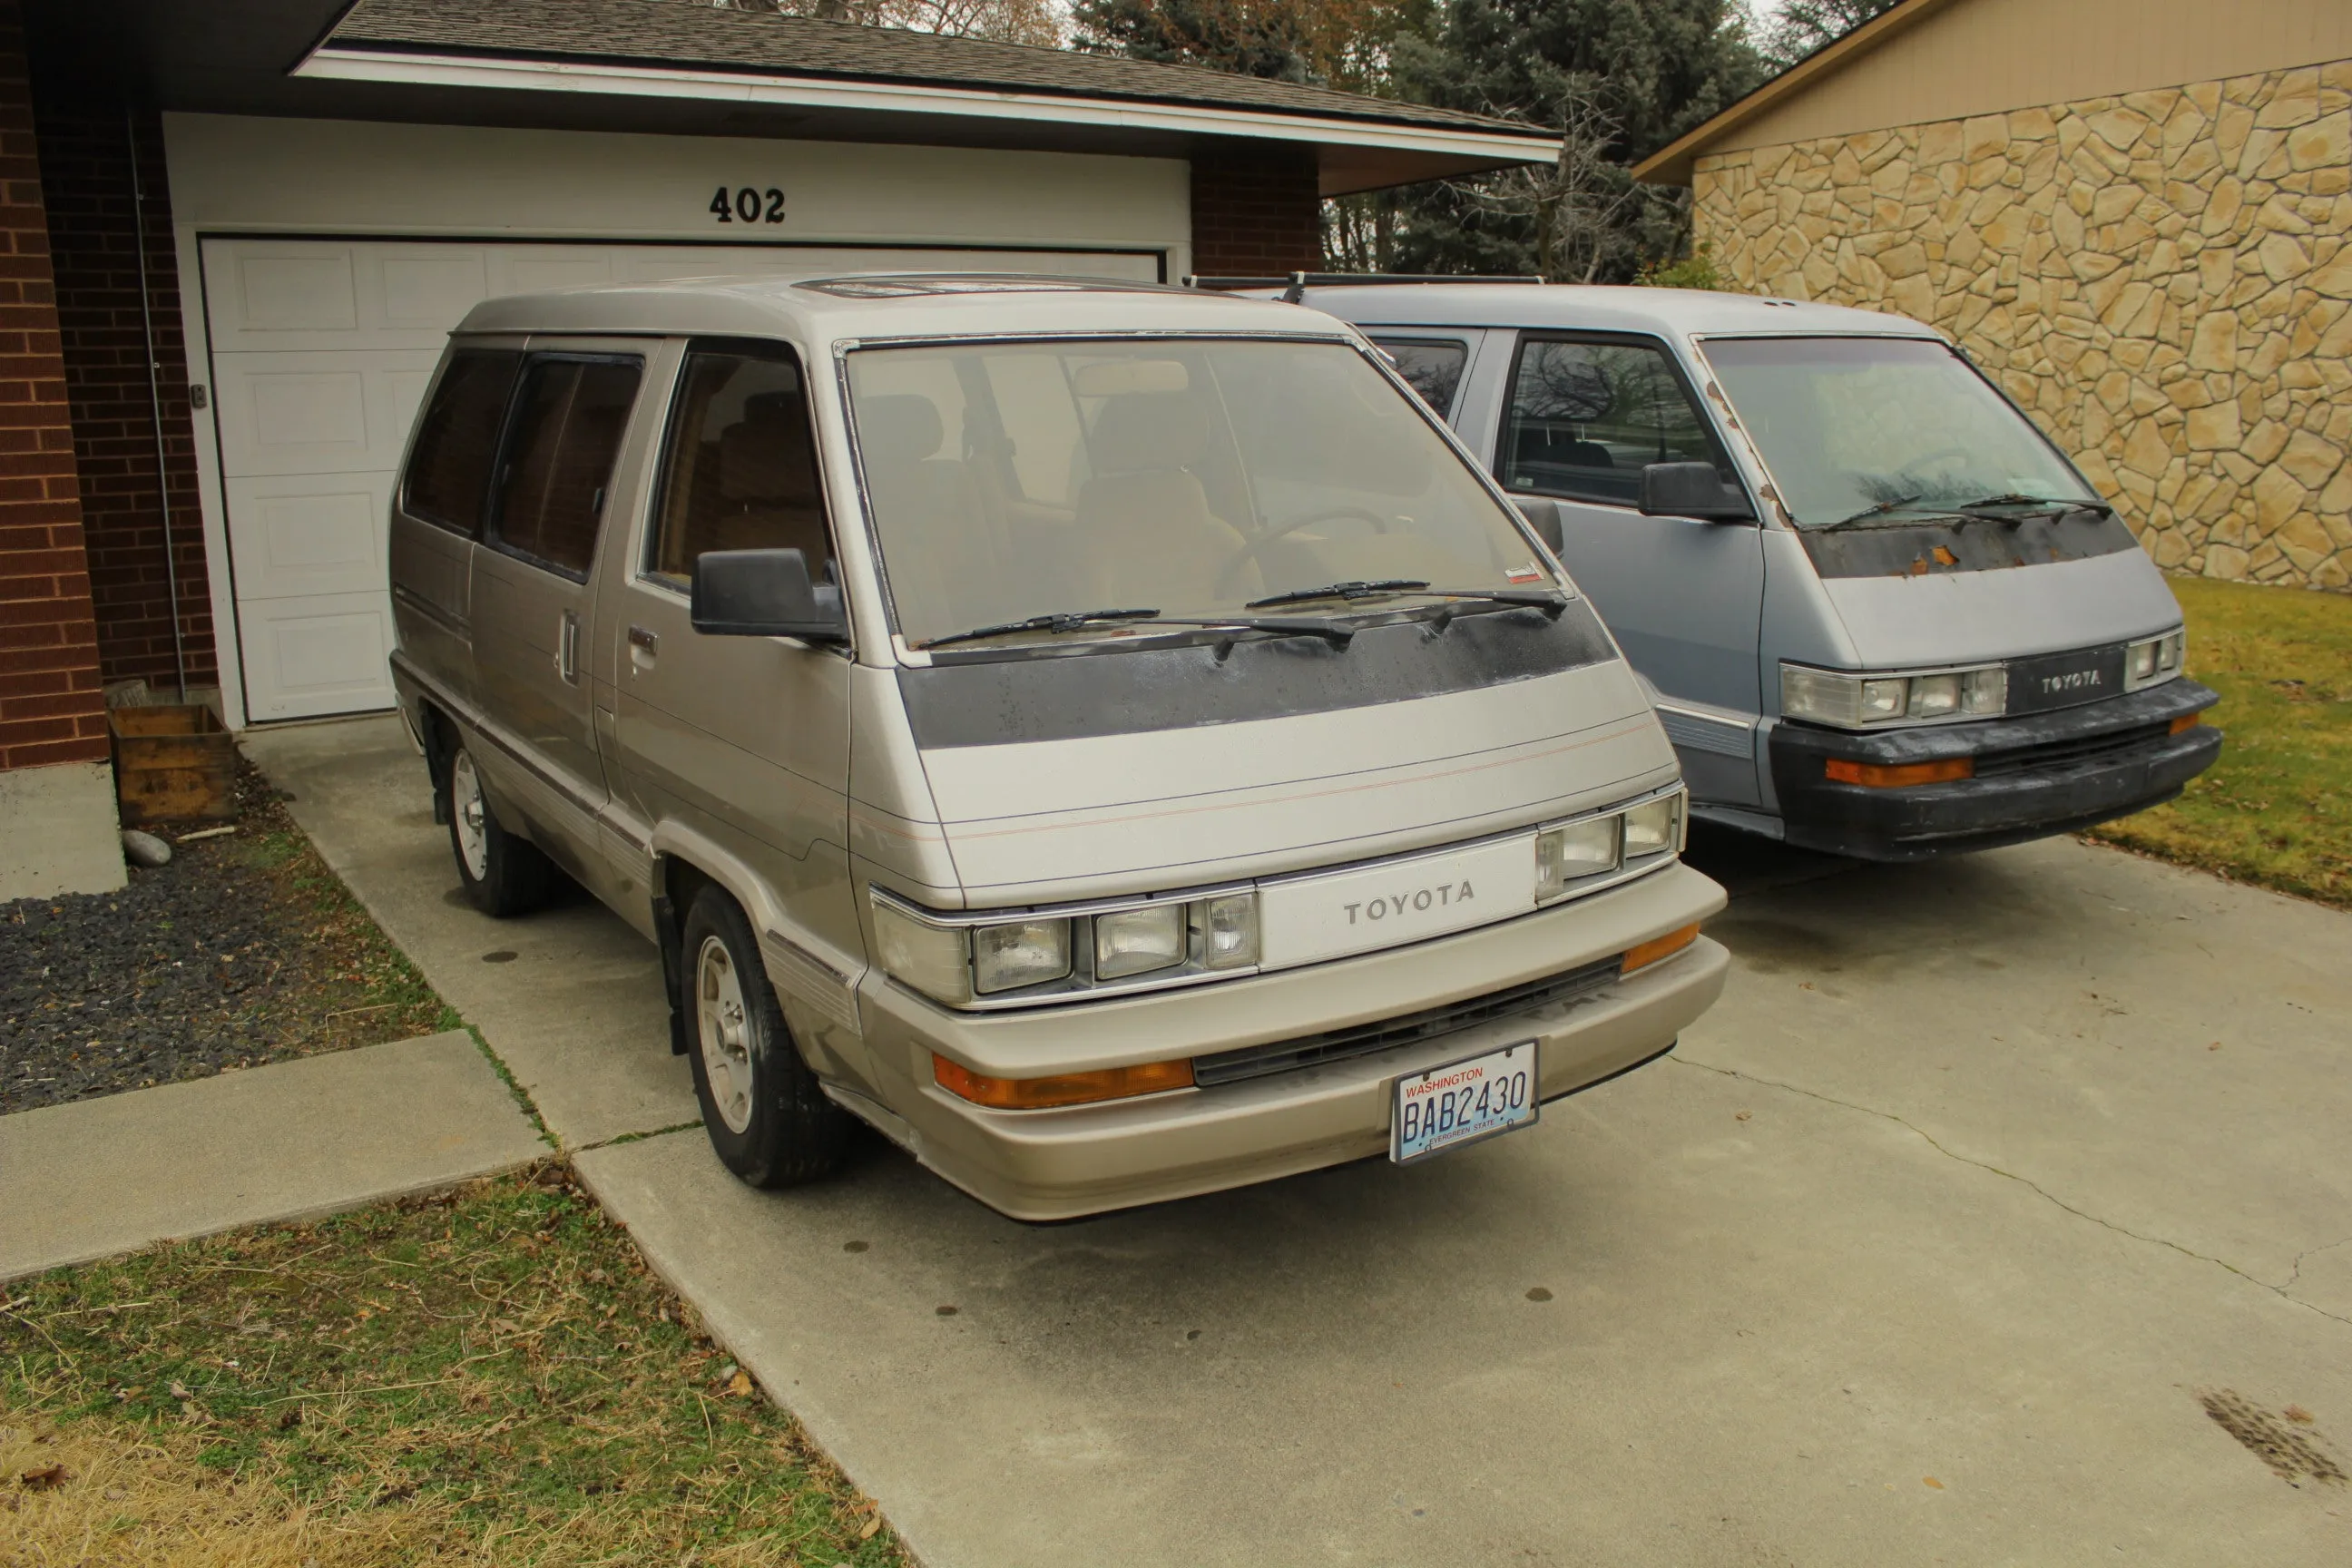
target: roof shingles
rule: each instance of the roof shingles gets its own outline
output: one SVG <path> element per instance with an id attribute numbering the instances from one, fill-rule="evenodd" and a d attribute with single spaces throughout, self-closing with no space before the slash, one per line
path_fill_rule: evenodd
<path id="1" fill-rule="evenodd" d="M 1133 101 L 1391 124 L 1486 135 L 1542 135 L 1537 127 L 1440 109 L 1190 67 L 913 31 L 718 8 L 700 0 L 362 0 L 325 40 L 329 48 L 654 66 Z"/>

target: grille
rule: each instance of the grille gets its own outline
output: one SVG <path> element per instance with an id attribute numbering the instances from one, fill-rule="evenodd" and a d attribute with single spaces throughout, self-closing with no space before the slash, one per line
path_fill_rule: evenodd
<path id="1" fill-rule="evenodd" d="M 2168 735 L 2168 723 L 2158 723 L 1985 756 L 1976 761 L 1976 776 L 1998 775 L 2102 759 L 2137 748 Z"/>
<path id="2" fill-rule="evenodd" d="M 1194 1082 L 1202 1088 L 1230 1083 L 1425 1041 L 1479 1024 L 1504 1018 L 1604 988 L 1618 979 L 1620 957 L 1612 957 L 1504 990 L 1388 1020 L 1193 1058 Z"/>

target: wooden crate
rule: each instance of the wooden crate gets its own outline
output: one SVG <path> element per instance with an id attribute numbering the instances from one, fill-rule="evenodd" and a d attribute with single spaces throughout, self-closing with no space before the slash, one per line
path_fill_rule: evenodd
<path id="1" fill-rule="evenodd" d="M 207 706 L 191 704 L 121 707 L 108 710 L 121 821 L 128 827 L 168 822 L 227 820 L 235 816 L 233 787 L 235 764 L 234 738 Z"/>

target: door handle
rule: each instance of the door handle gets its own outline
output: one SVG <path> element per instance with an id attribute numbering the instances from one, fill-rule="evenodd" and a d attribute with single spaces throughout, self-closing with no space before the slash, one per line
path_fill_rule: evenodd
<path id="1" fill-rule="evenodd" d="M 567 609 L 561 613 L 556 664 L 560 678 L 568 683 L 577 684 L 578 672 L 579 622 L 575 612 Z"/>
<path id="2" fill-rule="evenodd" d="M 641 626 L 630 625 L 625 634 L 633 671 L 642 672 L 652 669 L 658 653 L 659 638 L 656 633 Z"/>

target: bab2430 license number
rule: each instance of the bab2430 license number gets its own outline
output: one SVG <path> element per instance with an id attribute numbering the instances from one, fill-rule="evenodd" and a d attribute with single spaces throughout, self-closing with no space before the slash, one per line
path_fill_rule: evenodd
<path id="1" fill-rule="evenodd" d="M 786 220 L 786 194 L 779 187 L 758 188 L 746 186 L 731 190 L 722 185 L 717 189 L 708 209 L 720 224 L 733 223 L 780 225 Z"/>

